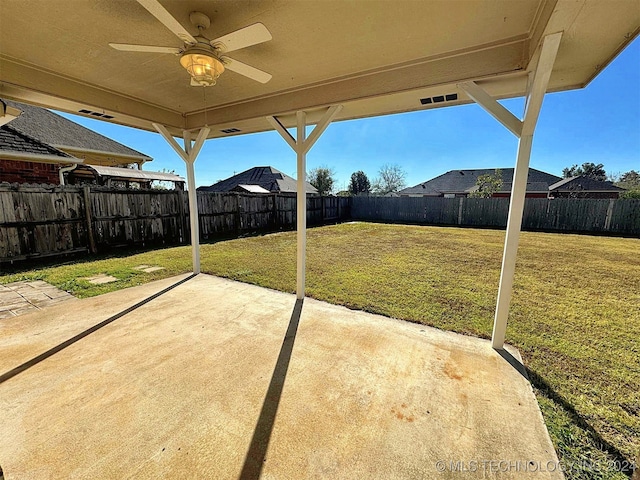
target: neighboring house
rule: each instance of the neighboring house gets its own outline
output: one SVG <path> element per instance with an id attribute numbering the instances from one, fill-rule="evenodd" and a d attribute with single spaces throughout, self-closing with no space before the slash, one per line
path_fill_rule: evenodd
<path id="1" fill-rule="evenodd" d="M 609 181 L 601 181 L 585 176 L 576 176 L 563 179 L 553 184 L 549 188 L 549 198 L 619 198 L 620 194 L 626 190 L 617 186 Z"/>
<path id="2" fill-rule="evenodd" d="M 139 169 L 145 163 L 154 159 L 146 155 L 67 119 L 46 109 L 26 104 L 6 100 L 1 103 L 19 112 L 18 116 L 0 127 L 0 182 L 45 183 L 62 184 L 61 167 L 68 171 L 72 165 L 85 164 L 116 167 L 137 164 Z"/>
<path id="3" fill-rule="evenodd" d="M 466 197 L 477 188 L 476 183 L 479 176 L 495 174 L 496 168 L 486 169 L 453 170 L 413 187 L 406 188 L 398 192 L 398 196 L 421 197 L 425 196 L 432 197 L 445 197 L 449 198 L 460 197 Z M 529 169 L 526 193 L 527 198 L 547 198 L 549 191 L 549 186 L 561 180 L 560 177 L 534 169 Z M 492 197 L 510 197 L 514 168 L 500 168 L 503 183 L 500 191 L 494 193 Z"/>
<path id="4" fill-rule="evenodd" d="M 44 143 L 29 137 L 13 129 L 8 123 L 0 127 L 0 182 L 19 183 L 40 183 L 59 184 L 59 168 L 73 165 L 81 161 L 64 152 Z"/>
<path id="5" fill-rule="evenodd" d="M 235 191 L 255 193 L 296 193 L 297 183 L 295 179 L 285 174 L 270 166 L 254 167 L 238 174 L 207 187 L 199 187 L 197 191 L 220 192 L 230 192 Z M 306 194 L 317 195 L 318 190 L 306 181 Z"/>

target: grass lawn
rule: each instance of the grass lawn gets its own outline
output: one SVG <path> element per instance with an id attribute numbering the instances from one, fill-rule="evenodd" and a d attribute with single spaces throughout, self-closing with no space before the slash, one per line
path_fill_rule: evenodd
<path id="1" fill-rule="evenodd" d="M 507 341 L 520 348 L 556 450 L 565 463 L 592 461 L 601 462 L 593 468 L 575 466 L 566 474 L 569 479 L 627 478 L 609 467 L 609 461 L 634 462 L 640 450 L 640 240 L 524 232 L 521 237 Z M 504 237 L 504 231 L 356 223 L 312 229 L 308 232 L 307 296 L 350 307 L 430 325 L 439 328 L 489 338 L 491 333 Z M 43 279 L 81 297 L 90 296 L 191 270 L 190 247 L 179 247 L 126 256 L 50 266 L 2 275 L 0 283 L 24 279 Z M 295 231 L 202 245 L 202 271 L 291 293 L 295 290 Z M 95 287 L 80 278 L 106 272 L 120 281 Z M 165 270 L 148 274 L 131 269 L 140 264 L 164 266 Z"/>

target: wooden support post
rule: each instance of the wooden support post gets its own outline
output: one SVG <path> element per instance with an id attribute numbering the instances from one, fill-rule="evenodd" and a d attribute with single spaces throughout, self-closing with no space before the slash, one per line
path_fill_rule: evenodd
<path id="1" fill-rule="evenodd" d="M 518 154 L 513 179 L 503 257 L 492 338 L 492 345 L 494 349 L 503 349 L 504 345 L 518 247 L 525 201 L 529 164 L 535 128 L 561 39 L 563 33 L 555 33 L 544 38 L 539 59 L 529 91 L 518 148 Z"/>
<path id="2" fill-rule="evenodd" d="M 303 299 L 305 290 L 306 256 L 306 219 L 307 209 L 306 186 L 306 155 L 331 122 L 342 109 L 342 105 L 336 105 L 328 108 L 324 115 L 316 125 L 307 139 L 306 134 L 306 115 L 304 111 L 296 111 L 296 139 L 291 135 L 275 116 L 266 118 L 269 122 L 295 152 L 297 157 L 297 286 L 296 290 L 298 299 Z"/>
<path id="3" fill-rule="evenodd" d="M 535 129 L 562 36 L 562 32 L 547 35 L 543 39 L 537 64 L 529 78 L 524 117 L 521 121 L 489 95 L 475 82 L 465 82 L 457 85 L 467 93 L 467 95 L 501 123 L 519 139 L 517 159 L 513 177 L 504 249 L 492 339 L 493 349 L 503 349 L 505 338 L 520 233 L 524 209 L 530 157 Z"/>
<path id="4" fill-rule="evenodd" d="M 210 132 L 210 128 L 206 127 L 202 128 L 198 133 L 195 142 L 192 141 L 191 132 L 187 130 L 183 130 L 184 148 L 181 148 L 177 142 L 169 132 L 163 125 L 152 123 L 153 127 L 157 130 L 183 160 L 186 164 L 190 219 L 193 273 L 197 274 L 200 273 L 199 229 L 199 223 L 194 164 L 206 139 Z"/>
<path id="5" fill-rule="evenodd" d="M 84 186 L 83 191 L 86 225 L 89 244 L 89 250 L 92 254 L 97 252 L 94 234 L 92 218 L 91 209 L 91 205 L 90 186 Z"/>

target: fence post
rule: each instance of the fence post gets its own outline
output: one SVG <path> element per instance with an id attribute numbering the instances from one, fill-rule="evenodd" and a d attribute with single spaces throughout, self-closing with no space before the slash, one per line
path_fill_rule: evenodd
<path id="1" fill-rule="evenodd" d="M 609 201 L 609 203 L 604 224 L 604 230 L 606 231 L 610 231 L 612 217 L 615 200 L 612 197 Z"/>
<path id="2" fill-rule="evenodd" d="M 86 221 L 88 238 L 89 242 L 89 247 L 90 253 L 96 253 L 97 250 L 96 247 L 93 229 L 91 210 L 90 186 L 84 186 L 83 191 L 84 202 L 85 208 L 85 217 Z"/>
<path id="3" fill-rule="evenodd" d="M 175 193 L 178 195 L 178 212 L 179 218 L 180 232 L 179 243 L 183 243 L 187 238 L 186 231 L 186 218 L 184 208 L 184 191 L 179 190 Z"/>
<path id="4" fill-rule="evenodd" d="M 235 195 L 236 199 L 236 216 L 235 214 L 236 229 L 238 236 L 241 232 L 241 222 L 240 201 L 240 194 L 238 193 Z"/>
<path id="5" fill-rule="evenodd" d="M 272 195 L 273 201 L 273 223 L 274 229 L 278 230 L 277 229 L 279 225 L 278 204 L 278 195 L 279 194 L 275 193 Z"/>
<path id="6" fill-rule="evenodd" d="M 458 214 L 458 225 L 462 225 L 463 207 L 464 197 L 460 197 L 459 203 Z"/>

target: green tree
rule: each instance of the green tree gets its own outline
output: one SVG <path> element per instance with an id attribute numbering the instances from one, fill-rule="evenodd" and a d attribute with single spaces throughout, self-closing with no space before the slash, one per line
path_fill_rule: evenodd
<path id="1" fill-rule="evenodd" d="M 348 189 L 348 191 L 353 195 L 363 194 L 362 193 L 366 194 L 370 193 L 371 189 L 371 185 L 369 180 L 367 176 L 362 170 L 355 172 L 351 175 L 350 183 Z"/>
<path id="2" fill-rule="evenodd" d="M 500 169 L 496 169 L 494 173 L 481 175 L 477 178 L 475 186 L 477 187 L 469 195 L 470 197 L 479 198 L 488 198 L 492 197 L 494 193 L 499 192 L 503 186 L 502 173 Z"/>
<path id="3" fill-rule="evenodd" d="M 584 162 L 581 167 L 576 164 L 572 166 L 563 169 L 563 177 L 566 178 L 578 176 L 586 176 L 599 181 L 604 181 L 607 179 L 607 175 L 604 169 L 604 165 L 600 163 L 601 164 L 597 164 L 590 162 Z"/>
<path id="4" fill-rule="evenodd" d="M 397 165 L 383 164 L 378 172 L 379 176 L 374 181 L 372 187 L 372 192 L 378 195 L 385 195 L 389 193 L 396 192 L 406 186 L 406 172 L 404 172 L 400 166 Z"/>
<path id="5" fill-rule="evenodd" d="M 308 172 L 307 177 L 308 181 L 317 189 L 320 195 L 328 195 L 332 193 L 335 182 L 334 175 L 335 177 L 335 172 L 331 169 L 327 167 L 317 167 Z"/>
<path id="6" fill-rule="evenodd" d="M 626 189 L 626 191 L 620 194 L 621 198 L 640 198 L 640 174 L 634 170 L 631 170 L 621 175 L 619 179 L 615 184 L 620 187 Z"/>

